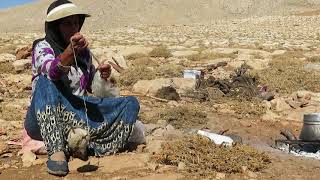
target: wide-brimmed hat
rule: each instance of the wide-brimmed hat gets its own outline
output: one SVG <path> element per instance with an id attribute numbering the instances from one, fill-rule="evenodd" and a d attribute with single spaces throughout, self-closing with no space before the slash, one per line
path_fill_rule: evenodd
<path id="1" fill-rule="evenodd" d="M 46 18 L 46 22 L 50 22 L 67 17 L 73 15 L 83 15 L 86 17 L 90 17 L 90 15 L 85 12 L 80 8 L 71 2 L 66 0 L 57 0 L 50 5 L 48 9 Z"/>

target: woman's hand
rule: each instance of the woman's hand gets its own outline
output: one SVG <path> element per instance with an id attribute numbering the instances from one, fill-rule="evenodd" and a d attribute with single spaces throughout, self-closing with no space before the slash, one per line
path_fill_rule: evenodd
<path id="1" fill-rule="evenodd" d="M 110 78 L 111 72 L 111 65 L 109 64 L 103 64 L 97 67 L 99 68 L 97 68 L 100 72 L 100 77 L 105 80 L 108 80 L 109 76 Z"/>
<path id="2" fill-rule="evenodd" d="M 79 33 L 74 34 L 70 39 L 71 45 L 72 43 L 71 47 L 73 47 L 76 53 L 77 53 L 87 48 L 89 44 L 88 42 L 83 35 L 78 32 Z"/>

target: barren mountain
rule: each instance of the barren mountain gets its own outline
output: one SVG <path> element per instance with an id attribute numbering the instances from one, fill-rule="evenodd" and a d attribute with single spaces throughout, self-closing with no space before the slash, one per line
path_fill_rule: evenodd
<path id="1" fill-rule="evenodd" d="M 85 29 L 98 30 L 112 27 L 127 26 L 139 24 L 154 24 L 158 25 L 165 24 L 181 24 L 204 23 L 209 23 L 216 20 L 257 16 L 282 15 L 287 15 L 307 11 L 315 10 L 320 4 L 320 0 L 107 0 L 97 0 L 93 1 L 83 0 L 74 0 L 74 2 L 90 13 L 92 17 L 86 24 Z M 44 0 L 40 0 L 33 3 L 0 11 L 0 30 L 3 32 L 12 32 L 37 31 L 42 30 L 47 7 L 53 1 Z"/>

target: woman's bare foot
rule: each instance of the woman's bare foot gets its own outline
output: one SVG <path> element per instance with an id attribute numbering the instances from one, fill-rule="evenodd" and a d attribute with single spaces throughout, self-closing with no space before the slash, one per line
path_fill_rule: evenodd
<path id="1" fill-rule="evenodd" d="M 51 160 L 56 161 L 66 161 L 66 157 L 63 151 L 58 151 L 60 152 L 57 152 L 51 155 L 50 158 Z"/>

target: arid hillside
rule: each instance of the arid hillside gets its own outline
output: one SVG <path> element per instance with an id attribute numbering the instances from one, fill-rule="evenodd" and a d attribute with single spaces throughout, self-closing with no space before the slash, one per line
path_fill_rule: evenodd
<path id="1" fill-rule="evenodd" d="M 107 0 L 109 1 L 101 0 L 90 1 L 86 0 L 75 0 L 73 1 L 88 11 L 93 16 L 86 24 L 85 29 L 93 30 L 124 26 L 128 26 L 140 24 L 154 24 L 158 25 L 165 24 L 181 24 L 204 23 L 210 23 L 215 20 L 246 17 L 277 15 L 287 15 L 302 12 L 316 10 L 320 3 L 320 0 L 236 0 L 238 1 L 230 0 Z M 33 3 L 10 9 L 0 10 L 0 31 L 5 32 L 11 32 L 38 31 L 43 29 L 43 23 L 48 5 L 51 1 L 45 0 L 40 0 Z"/>

